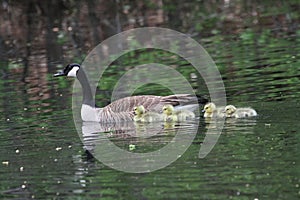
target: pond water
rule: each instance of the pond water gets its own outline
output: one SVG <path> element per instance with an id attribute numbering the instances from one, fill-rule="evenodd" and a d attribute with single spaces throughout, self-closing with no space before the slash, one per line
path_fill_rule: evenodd
<path id="1" fill-rule="evenodd" d="M 199 151 L 209 127 L 213 129 L 217 121 L 200 118 L 197 133 L 192 143 L 181 157 L 166 167 L 150 173 L 127 173 L 110 168 L 91 156 L 84 150 L 92 147 L 93 142 L 101 140 L 101 134 L 106 136 L 119 147 L 129 151 L 129 146 L 134 145 L 133 152 L 150 152 L 163 147 L 173 139 L 179 129 L 183 130 L 184 134 L 189 134 L 195 126 L 195 120 L 179 126 L 171 126 L 164 130 L 155 130 L 158 134 L 135 137 L 122 131 L 105 130 L 99 131 L 95 138 L 86 138 L 90 143 L 82 143 L 74 124 L 72 112 L 72 95 L 71 86 L 74 80 L 61 78 L 53 79 L 51 71 L 43 68 L 42 59 L 36 60 L 38 68 L 29 68 L 25 70 L 12 62 L 4 64 L 0 81 L 0 131 L 0 199 L 177 199 L 300 199 L 299 145 L 300 139 L 299 124 L 300 112 L 300 31 L 277 29 L 267 23 L 244 28 L 240 32 L 228 34 L 214 30 L 212 35 L 194 36 L 208 52 L 216 63 L 224 81 L 228 103 L 242 107 L 252 106 L 258 113 L 259 117 L 246 119 L 227 119 L 216 144 L 210 153 L 204 158 L 199 158 Z M 109 103 L 113 85 L 128 67 L 154 60 L 172 66 L 186 77 L 191 83 L 197 94 L 209 95 L 201 77 L 193 78 L 194 69 L 184 61 L 174 59 L 173 55 L 157 53 L 142 52 L 121 58 L 110 67 L 104 80 L 97 92 L 97 101 L 101 107 Z M 145 94 L 168 95 L 171 91 L 156 85 L 148 85 L 137 90 L 135 94 Z M 273 16 L 281 18 L 285 11 L 268 4 L 279 14 Z M 295 26 L 299 28 L 299 16 L 292 12 L 291 16 L 297 22 Z M 46 58 L 43 52 L 33 57 Z M 291 0 L 290 8 L 296 4 Z M 249 9 L 252 5 L 242 5 Z"/>

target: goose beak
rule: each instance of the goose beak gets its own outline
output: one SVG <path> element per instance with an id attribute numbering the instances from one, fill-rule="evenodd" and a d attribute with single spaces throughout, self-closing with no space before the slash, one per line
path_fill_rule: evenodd
<path id="1" fill-rule="evenodd" d="M 54 77 L 65 76 L 64 72 L 62 71 L 57 73 L 56 73 L 53 75 Z"/>

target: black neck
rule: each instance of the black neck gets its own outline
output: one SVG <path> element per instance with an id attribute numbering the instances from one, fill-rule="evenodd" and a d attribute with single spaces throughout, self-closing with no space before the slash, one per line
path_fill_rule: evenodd
<path id="1" fill-rule="evenodd" d="M 78 72 L 77 77 L 82 87 L 83 93 L 83 104 L 89 105 L 93 107 L 95 107 L 95 102 L 92 93 L 90 85 L 86 75 L 83 69 L 81 67 Z"/>

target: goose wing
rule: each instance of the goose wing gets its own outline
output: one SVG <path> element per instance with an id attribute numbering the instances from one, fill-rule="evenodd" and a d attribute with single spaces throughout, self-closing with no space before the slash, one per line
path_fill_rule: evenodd
<path id="1" fill-rule="evenodd" d="M 99 120 L 100 121 L 110 122 L 123 121 L 132 120 L 134 116 L 134 112 L 133 111 L 135 106 L 143 105 L 147 111 L 157 112 L 161 112 L 162 108 L 165 104 L 170 104 L 174 106 L 181 105 L 185 105 L 194 104 L 198 105 L 198 101 L 197 97 L 192 95 L 186 94 L 179 94 L 181 95 L 159 96 L 150 95 L 136 96 L 126 97 L 115 101 L 108 105 L 103 108 L 97 109 Z"/>
<path id="2" fill-rule="evenodd" d="M 115 101 L 103 108 L 103 110 L 106 110 L 110 112 L 129 112 L 133 111 L 134 107 L 137 106 L 143 105 L 147 111 L 149 111 L 160 112 L 165 104 L 170 104 L 174 106 L 180 105 L 197 104 L 198 100 L 196 96 L 191 95 L 187 94 L 179 94 L 181 95 L 160 96 L 149 95 L 137 96 L 126 97 Z"/>

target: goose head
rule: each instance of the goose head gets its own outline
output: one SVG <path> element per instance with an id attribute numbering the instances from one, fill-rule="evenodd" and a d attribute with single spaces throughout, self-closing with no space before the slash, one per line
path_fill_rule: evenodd
<path id="1" fill-rule="evenodd" d="M 139 106 L 134 107 L 134 115 L 139 116 L 140 116 L 145 113 L 145 109 L 144 106 L 141 105 Z"/>
<path id="2" fill-rule="evenodd" d="M 80 65 L 76 63 L 71 63 L 73 64 L 69 64 L 63 69 L 64 70 L 53 75 L 54 77 L 63 76 L 76 77 L 78 72 L 80 68 Z"/>
<path id="3" fill-rule="evenodd" d="M 237 110 L 235 106 L 231 105 L 227 105 L 224 110 L 225 110 L 226 115 L 231 115 Z"/>
<path id="4" fill-rule="evenodd" d="M 216 105 L 214 103 L 210 102 L 211 103 L 208 103 L 205 105 L 203 110 L 202 111 L 202 112 L 209 113 L 213 113 L 216 109 Z"/>
<path id="5" fill-rule="evenodd" d="M 163 114 L 168 115 L 172 115 L 174 111 L 174 107 L 171 105 L 164 105 L 163 108 Z"/>

